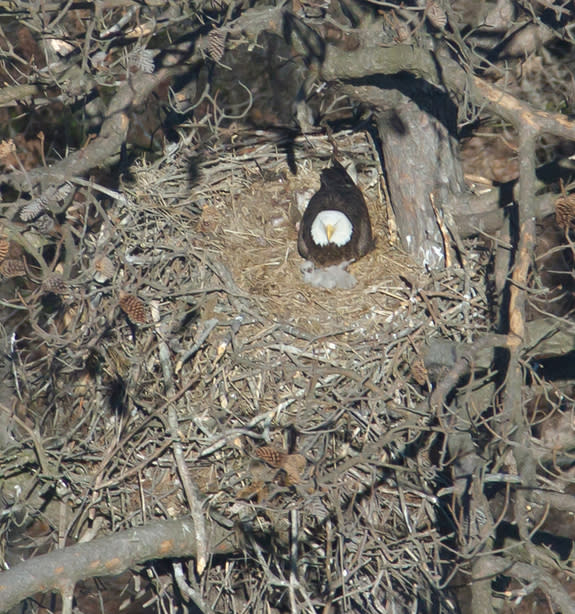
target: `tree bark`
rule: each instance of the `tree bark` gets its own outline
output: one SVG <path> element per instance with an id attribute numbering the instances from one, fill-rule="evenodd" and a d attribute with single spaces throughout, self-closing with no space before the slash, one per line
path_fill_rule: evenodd
<path id="1" fill-rule="evenodd" d="M 87 543 L 80 543 L 61 550 L 32 558 L 0 574 L 0 612 L 6 612 L 26 598 L 36 593 L 51 591 L 61 591 L 83 579 L 120 574 L 135 565 L 154 559 L 187 557 L 192 558 L 196 553 L 196 537 L 192 518 L 184 518 L 176 521 L 162 521 L 106 536 Z M 211 539 L 213 553 L 222 554 L 229 553 L 238 548 L 233 545 L 233 535 L 213 524 Z"/>
<path id="2" fill-rule="evenodd" d="M 409 99 L 402 95 L 404 102 L 381 114 L 377 122 L 389 191 L 399 235 L 406 251 L 414 257 L 415 261 L 430 269 L 441 268 L 444 264 L 444 244 L 440 226 L 443 206 L 465 190 L 462 167 L 458 156 L 455 140 L 455 128 L 456 110 L 442 92 L 429 92 L 429 100 L 437 112 L 435 115 L 422 108 L 416 97 Z M 424 96 L 429 88 L 424 86 L 420 96 Z"/>

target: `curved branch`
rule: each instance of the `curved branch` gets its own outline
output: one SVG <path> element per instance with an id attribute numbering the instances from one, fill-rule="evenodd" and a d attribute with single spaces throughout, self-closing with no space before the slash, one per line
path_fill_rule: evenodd
<path id="1" fill-rule="evenodd" d="M 83 579 L 99 576 L 117 575 L 138 564 L 155 559 L 186 557 L 196 557 L 196 535 L 194 523 L 190 517 L 185 519 L 156 522 L 140 527 L 120 532 L 85 543 L 79 543 L 61 550 L 32 558 L 0 574 L 0 612 L 6 612 L 26 598 L 38 592 L 61 591 Z M 212 553 L 225 554 L 238 550 L 233 541 L 233 535 L 217 525 L 212 525 Z"/>
<path id="2" fill-rule="evenodd" d="M 575 122 L 569 120 L 563 115 L 536 110 L 526 103 L 490 84 L 479 77 L 468 74 L 457 62 L 447 57 L 438 56 L 427 50 L 409 45 L 397 45 L 390 47 L 382 47 L 378 49 L 361 48 L 351 53 L 330 45 L 322 69 L 322 74 L 325 79 L 357 79 L 375 75 L 386 75 L 408 72 L 438 86 L 444 86 L 450 91 L 461 95 L 466 94 L 471 102 L 478 106 L 483 106 L 512 124 L 517 128 L 529 126 L 536 134 L 547 133 L 566 138 L 575 139 Z"/>
<path id="3" fill-rule="evenodd" d="M 144 100 L 147 96 L 168 74 L 167 69 L 162 69 L 156 73 L 151 75 L 140 73 L 130 77 L 118 90 L 110 104 L 99 134 L 95 139 L 82 149 L 71 154 L 61 161 L 48 168 L 36 168 L 25 173 L 18 171 L 8 174 L 0 175 L 0 182 L 8 183 L 16 189 L 32 190 L 42 181 L 53 182 L 54 178 L 59 180 L 72 178 L 77 175 L 82 175 L 94 168 L 104 163 L 119 152 L 126 138 L 130 124 L 128 115 L 131 108 Z"/>

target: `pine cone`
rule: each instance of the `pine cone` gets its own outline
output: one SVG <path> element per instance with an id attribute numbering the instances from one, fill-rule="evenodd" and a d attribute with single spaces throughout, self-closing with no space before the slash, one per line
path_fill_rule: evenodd
<path id="1" fill-rule="evenodd" d="M 571 228 L 575 227 L 575 193 L 563 196 L 562 196 L 557 199 L 555 203 L 555 216 L 557 225 L 567 230 Z"/>
<path id="2" fill-rule="evenodd" d="M 26 269 L 23 260 L 19 259 L 12 259 L 5 259 L 0 265 L 0 272 L 4 278 L 12 278 L 26 275 Z"/>
<path id="3" fill-rule="evenodd" d="M 228 33 L 220 29 L 216 29 L 211 31 L 208 35 L 208 40 L 207 49 L 208 53 L 213 60 L 218 61 L 223 57 L 225 50 L 225 45 L 227 34 Z"/>
<path id="4" fill-rule="evenodd" d="M 442 7 L 438 3 L 433 0 L 428 0 L 426 7 L 426 15 L 430 23 L 437 29 L 442 30 L 447 24 L 447 17 L 446 13 Z"/>
<path id="5" fill-rule="evenodd" d="M 265 462 L 271 466 L 275 468 L 280 468 L 284 460 L 287 456 L 287 454 L 278 449 L 271 446 L 263 446 L 255 450 L 255 455 Z"/>
<path id="6" fill-rule="evenodd" d="M 7 257 L 9 252 L 10 244 L 8 240 L 4 238 L 0 238 L 0 262 L 3 262 Z"/>
<path id="7" fill-rule="evenodd" d="M 100 256 L 95 259 L 94 265 L 95 271 L 94 277 L 98 283 L 102 283 L 114 277 L 115 272 L 115 267 L 112 261 L 106 256 Z"/>
<path id="8" fill-rule="evenodd" d="M 68 289 L 68 285 L 60 275 L 53 275 L 43 280 L 42 289 L 47 293 L 52 293 L 58 295 L 63 295 L 67 293 Z"/>
<path id="9" fill-rule="evenodd" d="M 143 301 L 134 295 L 128 294 L 121 294 L 119 302 L 119 306 L 133 323 L 146 324 L 148 321 L 147 309 Z"/>

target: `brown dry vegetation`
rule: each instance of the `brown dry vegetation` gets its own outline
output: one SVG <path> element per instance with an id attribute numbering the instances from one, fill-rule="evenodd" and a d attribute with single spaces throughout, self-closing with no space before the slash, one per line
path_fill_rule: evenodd
<path id="1" fill-rule="evenodd" d="M 575 126 L 558 110 L 573 111 L 570 3 L 499 2 L 322 4 L 293 2 L 287 7 L 172 4 L 14 7 L 2 23 L 0 111 L 6 127 L 0 145 L 2 208 L 0 247 L 0 449 L 0 612 L 252 612 L 256 613 L 421 612 L 486 614 L 527 610 L 573 612 L 574 466 L 572 277 L 574 208 L 570 182 Z M 303 283 L 296 246 L 298 216 L 334 153 L 354 166 L 374 224 L 377 249 L 350 267 L 359 284 L 351 290 L 320 290 Z M 414 226 L 424 217 L 435 228 L 422 252 L 407 253 L 401 207 L 406 193 L 381 163 L 385 125 L 430 131 L 445 156 L 463 143 L 463 165 L 408 149 L 396 154 L 414 186 L 431 179 L 433 197 L 416 204 Z M 401 69 L 433 80 L 424 55 L 432 41 L 450 71 L 444 86 L 459 102 L 460 132 L 453 135 L 402 79 L 384 86 L 355 75 L 364 53 L 382 53 L 382 76 L 398 43 L 422 53 Z M 499 57 L 482 50 L 481 42 L 495 31 L 510 38 Z M 428 251 L 441 244 L 441 266 L 424 266 L 415 256 Z M 227 78 L 251 63 L 257 68 L 239 89 Z M 446 194 L 437 183 L 449 168 L 455 174 Z M 302 75 L 307 75 L 303 116 L 293 101 L 301 98 Z M 514 19 L 533 35 L 519 44 Z M 410 175 L 414 159 L 422 173 Z"/>

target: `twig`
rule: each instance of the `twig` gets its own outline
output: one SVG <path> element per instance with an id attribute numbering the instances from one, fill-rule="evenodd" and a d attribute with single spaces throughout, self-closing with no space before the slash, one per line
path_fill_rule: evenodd
<path id="1" fill-rule="evenodd" d="M 213 614 L 213 610 L 207 605 L 198 591 L 191 586 L 187 580 L 182 563 L 180 562 L 174 562 L 173 565 L 174 577 L 179 590 L 185 598 L 193 603 L 201 610 L 202 614 Z"/>

